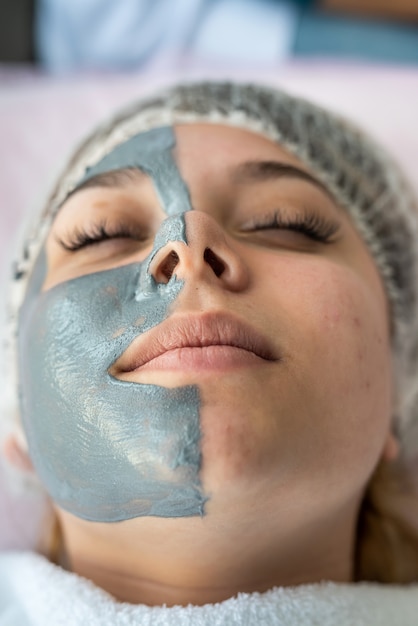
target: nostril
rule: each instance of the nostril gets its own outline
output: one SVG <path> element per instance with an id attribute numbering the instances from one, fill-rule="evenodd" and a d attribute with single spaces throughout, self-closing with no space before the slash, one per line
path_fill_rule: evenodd
<path id="1" fill-rule="evenodd" d="M 216 276 L 219 277 L 222 275 L 225 270 L 225 265 L 222 261 L 209 247 L 204 250 L 204 261 L 209 264 Z"/>
<path id="2" fill-rule="evenodd" d="M 159 265 L 158 271 L 157 282 L 168 283 L 172 276 L 175 268 L 179 262 L 179 257 L 177 253 L 173 250 L 166 256 L 163 262 Z"/>

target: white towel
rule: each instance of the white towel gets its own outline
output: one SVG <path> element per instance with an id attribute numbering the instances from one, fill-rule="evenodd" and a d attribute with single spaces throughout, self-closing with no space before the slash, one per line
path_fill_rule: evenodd
<path id="1" fill-rule="evenodd" d="M 264 593 L 242 593 L 235 597 L 217 604 L 201 606 L 173 607 L 152 607 L 117 602 L 111 596 L 88 581 L 51 564 L 44 558 L 31 553 L 4 553 L 0 558 L 0 626 L 198 626 L 383 626 L 418 626 L 418 586 L 402 586 L 367 584 L 337 584 L 328 582 L 285 588 L 276 588 Z"/>

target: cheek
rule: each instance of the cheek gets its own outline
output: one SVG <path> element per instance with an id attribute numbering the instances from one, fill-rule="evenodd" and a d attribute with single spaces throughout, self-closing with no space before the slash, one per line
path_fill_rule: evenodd
<path id="1" fill-rule="evenodd" d="M 133 264 L 63 283 L 48 291 L 27 300 L 22 310 L 19 327 L 19 367 L 21 383 L 21 412 L 33 462 L 39 477 L 54 501 L 62 508 L 81 518 L 99 522 L 114 522 L 145 515 L 166 517 L 201 515 L 205 500 L 200 487 L 200 399 L 197 387 L 192 386 L 173 389 L 116 380 L 109 373 L 109 367 L 137 337 L 165 319 L 170 305 L 181 289 L 180 281 L 164 299 L 156 288 L 143 299 L 135 297 L 137 285 L 141 283 L 141 266 Z"/>
<path id="2" fill-rule="evenodd" d="M 293 274 L 293 284 L 298 284 L 298 289 L 293 292 L 293 310 L 295 323 L 302 331 L 296 339 L 300 344 L 300 350 L 292 350 L 296 360 L 296 371 L 303 372 L 304 376 L 299 382 L 314 402 L 323 409 L 321 424 L 324 434 L 324 442 L 331 442 L 336 450 L 344 450 L 351 461 L 363 457 L 366 463 L 374 463 L 383 445 L 390 422 L 392 402 L 392 373 L 391 369 L 389 327 L 384 295 L 378 282 L 372 283 L 346 267 L 324 262 L 304 270 L 297 279 Z"/>
<path id="3" fill-rule="evenodd" d="M 290 255 L 277 264 L 259 262 L 253 290 L 246 303 L 246 317 L 256 323 L 276 345 L 283 356 L 282 361 L 259 372 L 252 372 L 242 380 L 229 376 L 210 385 L 202 384 L 203 479 L 210 492 L 240 483 L 245 494 L 255 483 L 267 491 L 269 500 L 286 484 L 293 499 L 298 492 L 306 499 L 307 490 L 315 495 L 317 502 L 343 501 L 361 492 L 380 456 L 389 427 L 392 399 L 391 360 L 385 299 L 379 284 L 344 266 L 327 260 L 304 256 L 297 259 Z"/>
<path id="4" fill-rule="evenodd" d="M 323 357 L 336 372 L 342 375 L 340 390 L 345 395 L 361 389 L 368 390 L 380 378 L 385 379 L 390 369 L 388 323 L 385 305 L 379 293 L 377 293 L 358 276 L 338 268 L 334 268 L 323 278 L 318 280 L 312 291 L 309 315 L 312 326 L 313 347 L 317 355 L 322 353 Z"/>

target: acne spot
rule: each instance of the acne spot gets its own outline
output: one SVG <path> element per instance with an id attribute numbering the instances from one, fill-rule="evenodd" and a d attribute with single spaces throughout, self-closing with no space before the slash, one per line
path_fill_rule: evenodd
<path id="1" fill-rule="evenodd" d="M 354 326 L 360 329 L 362 325 L 360 320 L 359 317 L 355 316 L 353 319 L 353 322 Z"/>
<path id="2" fill-rule="evenodd" d="M 254 437 L 249 437 L 248 430 L 243 425 L 242 420 L 230 422 L 227 415 L 225 420 L 216 427 L 212 423 L 210 428 L 204 428 L 202 445 L 204 482 L 209 479 L 211 490 L 215 489 L 215 485 L 242 478 L 247 472 L 249 464 L 254 463 Z"/>
<path id="3" fill-rule="evenodd" d="M 324 315 L 324 319 L 326 323 L 329 328 L 333 329 L 340 320 L 341 316 L 340 310 L 336 309 L 329 312 L 328 312 Z"/>
<path id="4" fill-rule="evenodd" d="M 383 343 L 383 339 L 381 335 L 379 334 L 377 334 L 376 337 L 377 343 L 378 345 L 382 345 Z"/>

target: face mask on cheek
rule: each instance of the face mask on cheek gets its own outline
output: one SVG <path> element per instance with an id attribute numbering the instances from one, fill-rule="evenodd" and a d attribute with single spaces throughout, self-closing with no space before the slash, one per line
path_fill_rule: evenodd
<path id="1" fill-rule="evenodd" d="M 146 261 L 76 278 L 58 285 L 46 292 L 41 292 L 46 270 L 45 252 L 41 253 L 36 263 L 20 315 L 18 339 L 21 411 L 31 457 L 40 478 L 50 495 L 58 505 L 79 517 L 97 522 L 113 522 L 145 515 L 172 517 L 203 515 L 205 499 L 200 482 L 200 445 L 199 390 L 195 385 L 172 389 L 117 380 L 108 373 L 109 368 L 138 336 L 166 319 L 170 307 L 180 292 L 183 283 L 173 276 L 167 284 L 157 285 L 148 272 L 149 263 L 158 250 L 170 240 L 186 241 L 184 211 L 190 209 L 183 196 L 179 198 L 179 174 L 171 155 L 174 135 L 170 129 L 158 129 L 152 133 L 169 133 L 170 149 L 160 150 L 161 136 L 156 150 L 144 149 L 144 133 L 126 142 L 88 172 L 92 176 L 109 169 L 109 158 L 115 159 L 119 150 L 118 168 L 130 166 L 140 167 L 149 173 L 169 215 L 157 235 L 152 253 Z M 136 141 L 137 159 L 127 158 L 122 147 Z M 167 182 L 167 169 L 161 170 L 161 164 L 168 161 L 173 175 Z"/>

